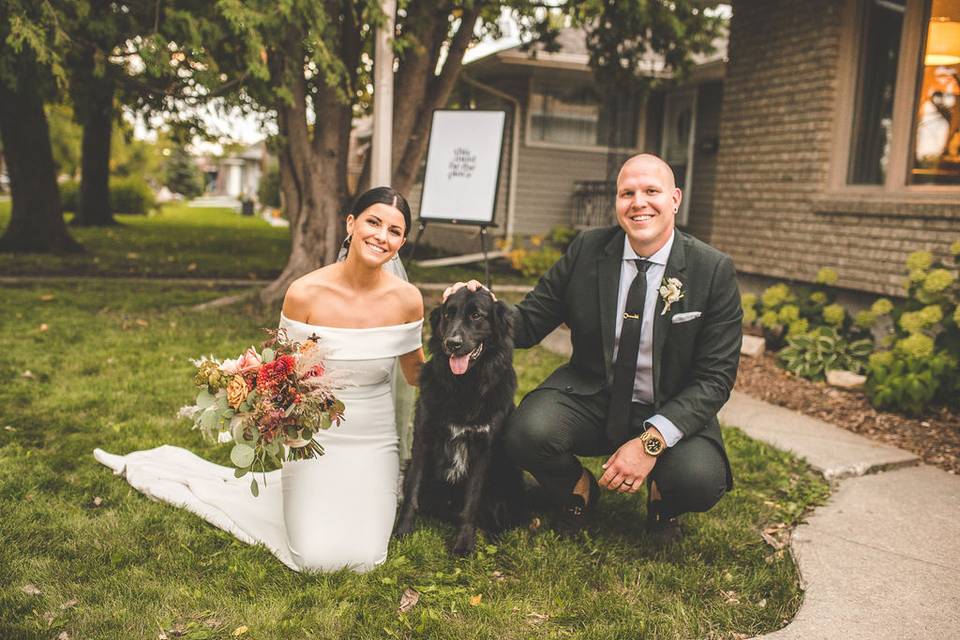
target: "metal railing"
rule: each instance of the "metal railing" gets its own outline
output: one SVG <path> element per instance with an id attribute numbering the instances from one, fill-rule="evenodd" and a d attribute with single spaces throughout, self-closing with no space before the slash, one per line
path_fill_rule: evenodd
<path id="1" fill-rule="evenodd" d="M 573 202 L 573 211 L 571 223 L 573 227 L 578 229 L 609 226 L 616 223 L 615 216 L 615 197 L 616 187 L 615 183 L 606 181 L 578 181 L 574 183 Z"/>

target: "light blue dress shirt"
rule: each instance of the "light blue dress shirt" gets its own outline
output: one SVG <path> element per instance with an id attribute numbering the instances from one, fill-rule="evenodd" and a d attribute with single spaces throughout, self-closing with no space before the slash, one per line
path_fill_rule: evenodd
<path id="1" fill-rule="evenodd" d="M 650 405 L 654 403 L 653 372 L 653 333 L 654 317 L 659 287 L 662 281 L 675 236 L 675 231 L 665 245 L 652 255 L 644 259 L 651 263 L 646 273 L 646 295 L 641 323 L 641 331 L 632 401 Z M 625 236 L 618 295 L 614 349 L 614 361 L 618 350 L 627 295 L 631 284 L 637 274 L 637 268 L 633 260 L 645 258 L 635 253 L 629 242 L 629 238 Z M 664 439 L 667 446 L 672 448 L 684 435 L 677 426 L 664 416 L 656 414 L 647 419 L 647 423 L 656 427 Z"/>

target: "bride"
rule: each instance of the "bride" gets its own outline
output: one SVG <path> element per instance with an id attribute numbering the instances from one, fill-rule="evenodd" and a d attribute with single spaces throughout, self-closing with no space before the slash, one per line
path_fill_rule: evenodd
<path id="1" fill-rule="evenodd" d="M 327 368 L 347 371 L 350 386 L 337 392 L 346 408 L 343 422 L 315 436 L 325 450 L 324 457 L 284 463 L 283 469 L 268 473 L 258 498 L 250 495 L 248 479 L 235 479 L 231 468 L 216 465 L 178 447 L 166 446 L 119 456 L 96 449 L 95 457 L 148 496 L 188 509 L 245 542 L 264 545 L 289 567 L 298 571 L 333 571 L 344 567 L 365 572 L 385 560 L 396 508 L 399 469 L 398 442 L 391 377 L 396 362 L 408 384 L 416 384 L 424 358 L 421 346 L 423 303 L 419 289 L 389 271 L 412 223 L 408 203 L 397 191 L 383 186 L 360 195 L 347 218 L 348 248 L 344 259 L 303 276 L 288 287 L 279 322 L 291 340 L 300 341 L 317 334 L 328 353 Z"/>

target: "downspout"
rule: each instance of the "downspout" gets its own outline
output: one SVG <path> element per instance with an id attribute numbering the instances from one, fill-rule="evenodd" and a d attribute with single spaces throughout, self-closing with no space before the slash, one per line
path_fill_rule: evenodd
<path id="1" fill-rule="evenodd" d="M 506 211 L 505 230 L 506 237 L 504 247 L 502 252 L 505 253 L 511 250 L 514 232 L 519 149 L 521 106 L 519 100 L 507 93 L 469 77 L 465 72 L 461 70 L 460 79 L 468 84 L 513 104 L 513 121 L 511 141 L 510 180 L 508 191 L 508 199 Z"/>

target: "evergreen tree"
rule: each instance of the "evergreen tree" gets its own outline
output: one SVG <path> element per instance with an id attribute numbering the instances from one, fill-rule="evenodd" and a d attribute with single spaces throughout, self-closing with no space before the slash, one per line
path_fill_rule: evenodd
<path id="1" fill-rule="evenodd" d="M 187 151 L 183 145 L 173 147 L 165 165 L 165 184 L 171 191 L 181 194 L 187 198 L 194 198 L 202 194 L 204 189 L 203 176 L 195 160 Z"/>

